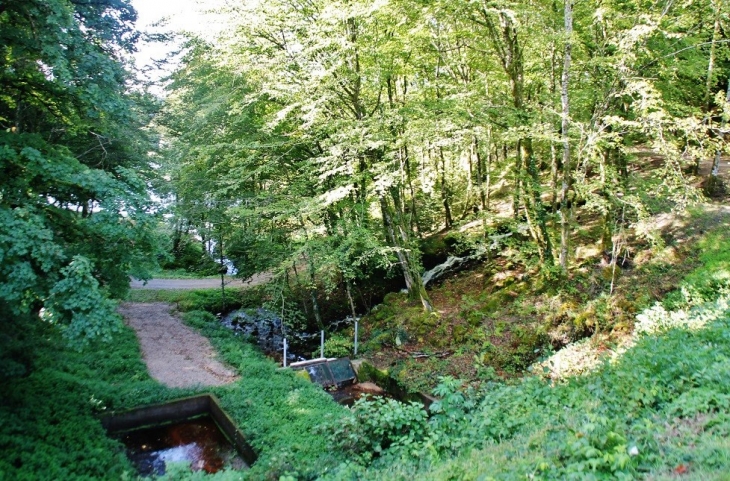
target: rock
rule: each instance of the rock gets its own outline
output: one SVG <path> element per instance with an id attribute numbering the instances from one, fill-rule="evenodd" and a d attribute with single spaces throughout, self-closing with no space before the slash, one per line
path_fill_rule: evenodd
<path id="1" fill-rule="evenodd" d="M 360 392 L 372 394 L 381 395 L 385 393 L 385 392 L 382 388 L 371 382 L 362 382 L 364 383 L 359 383 L 353 386 L 353 390 Z"/>

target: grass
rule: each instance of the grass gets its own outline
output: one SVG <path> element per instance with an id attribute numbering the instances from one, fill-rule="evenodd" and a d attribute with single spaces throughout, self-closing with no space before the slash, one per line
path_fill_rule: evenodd
<path id="1" fill-rule="evenodd" d="M 152 277 L 156 279 L 219 279 L 221 275 L 203 275 L 199 273 L 189 271 L 185 269 L 175 269 L 173 270 L 161 270 L 154 272 Z"/>
<path id="2" fill-rule="evenodd" d="M 222 293 L 219 289 L 173 290 L 133 289 L 129 291 L 126 301 L 138 303 L 163 302 L 174 304 L 176 308 L 183 311 L 202 310 L 213 313 L 245 307 L 253 307 L 260 306 L 266 297 L 265 286 L 255 286 L 243 288 L 225 288 L 225 309 L 223 309 Z"/>
<path id="3" fill-rule="evenodd" d="M 90 347 L 81 351 L 70 350 L 53 326 L 29 319 L 16 321 L 17 331 L 6 329 L 0 339 L 0 393 L 0 452 L 0 479 L 133 479 L 135 475 L 120 443 L 107 437 L 96 416 L 102 414 L 205 392 L 214 393 L 260 457 L 250 471 L 223 473 L 217 477 L 235 479 L 277 479 L 281 476 L 290 475 L 306 479 L 315 477 L 323 468 L 335 466 L 343 460 L 339 452 L 326 449 L 326 437 L 313 433 L 322 420 L 341 416 L 345 411 L 318 387 L 281 370 L 256 349 L 219 324 L 212 314 L 201 311 L 185 312 L 185 321 L 209 338 L 224 361 L 241 373 L 241 380 L 227 386 L 202 389 L 170 389 L 149 378 L 134 332 L 126 327 L 114 335 L 112 342 L 94 341 Z M 203 474 L 177 469 L 170 474 L 171 479 L 197 478 Z M 199 306 L 210 300 L 206 295 L 186 301 L 192 306 Z"/>
<path id="4" fill-rule="evenodd" d="M 370 457 L 358 452 L 360 462 L 343 463 L 325 479 L 376 479 L 399 480 L 421 479 L 488 480 L 536 479 L 585 480 L 614 479 L 727 479 L 730 468 L 729 444 L 730 420 L 727 410 L 730 400 L 730 240 L 723 225 L 717 226 L 700 240 L 697 260 L 664 303 L 647 308 L 639 316 L 634 344 L 620 356 L 608 358 L 586 374 L 555 380 L 535 375 L 506 382 L 483 384 L 478 391 L 458 387 L 454 381 L 442 377 L 438 390 L 443 400 L 417 437 L 401 431 L 391 439 L 389 448 Z M 389 419 L 388 409 L 365 405 L 358 408 L 370 418 Z"/>

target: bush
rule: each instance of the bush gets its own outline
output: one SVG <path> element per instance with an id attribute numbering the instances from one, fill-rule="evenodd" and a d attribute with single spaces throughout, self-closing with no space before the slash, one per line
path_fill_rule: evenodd
<path id="1" fill-rule="evenodd" d="M 354 340 L 352 336 L 339 333 L 332 335 L 325 340 L 325 357 L 334 357 L 338 358 L 351 356 L 354 349 Z"/>
<path id="2" fill-rule="evenodd" d="M 322 431 L 329 432 L 330 444 L 338 450 L 345 451 L 367 463 L 375 456 L 378 456 L 388 449 L 399 449 L 420 443 L 429 436 L 427 414 L 422 405 L 415 402 L 405 404 L 393 399 L 377 398 L 372 400 L 366 399 L 359 399 L 355 403 L 349 415 L 335 423 L 327 424 Z"/>
<path id="3" fill-rule="evenodd" d="M 673 472 L 678 466 L 689 467 L 701 477 L 713 479 L 730 469 L 730 458 L 721 453 L 728 445 L 724 437 L 730 430 L 730 419 L 723 410 L 730 398 L 730 322 L 730 296 L 695 307 L 681 315 L 655 309 L 646 315 L 652 319 L 666 317 L 668 321 L 654 323 L 665 327 L 645 335 L 614 364 L 606 364 L 590 374 L 557 384 L 535 377 L 528 377 L 513 383 L 487 383 L 480 392 L 465 391 L 456 380 L 444 377 L 435 392 L 442 400 L 433 405 L 425 427 L 416 419 L 418 436 L 400 433 L 409 442 L 377 442 L 371 445 L 371 454 L 360 452 L 359 457 L 369 479 L 514 479 L 517 473 L 534 473 L 540 479 L 633 479 Z M 353 441 L 366 432 L 379 441 L 384 432 L 371 433 L 369 423 L 388 415 L 398 418 L 404 415 L 389 405 L 361 420 L 362 427 L 349 427 L 347 433 L 354 433 Z M 335 471 L 331 478 L 338 479 L 340 473 L 359 472 L 351 463 Z"/>

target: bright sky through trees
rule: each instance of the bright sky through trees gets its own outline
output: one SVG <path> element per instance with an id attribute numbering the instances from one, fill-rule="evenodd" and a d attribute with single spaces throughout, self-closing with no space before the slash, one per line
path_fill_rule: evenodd
<path id="1" fill-rule="evenodd" d="M 224 24 L 220 19 L 212 20 L 212 15 L 204 12 L 220 5 L 221 1 L 217 0 L 133 0 L 132 3 L 138 14 L 137 26 L 140 30 L 148 32 L 179 31 L 188 31 L 204 37 L 217 32 Z M 160 60 L 176 48 L 176 43 L 152 43 L 140 42 L 135 57 L 136 62 L 139 68 L 150 65 L 153 60 Z M 160 26 L 154 26 L 164 19 L 166 21 Z"/>

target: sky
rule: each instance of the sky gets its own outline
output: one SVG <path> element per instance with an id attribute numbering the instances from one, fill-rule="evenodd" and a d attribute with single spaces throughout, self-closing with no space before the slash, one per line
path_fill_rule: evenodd
<path id="1" fill-rule="evenodd" d="M 132 0 L 132 4 L 138 13 L 137 28 L 142 31 L 160 32 L 172 30 L 177 31 L 190 31 L 204 36 L 214 33 L 220 29 L 224 22 L 218 21 L 203 13 L 207 10 L 221 4 L 224 0 Z M 153 44 L 140 43 L 135 58 L 137 66 L 141 68 L 152 63 L 152 59 L 159 60 L 164 58 L 168 52 L 174 50 L 175 45 L 157 43 Z M 151 26 L 164 18 L 168 19 L 167 26 L 163 28 L 155 28 Z"/>

